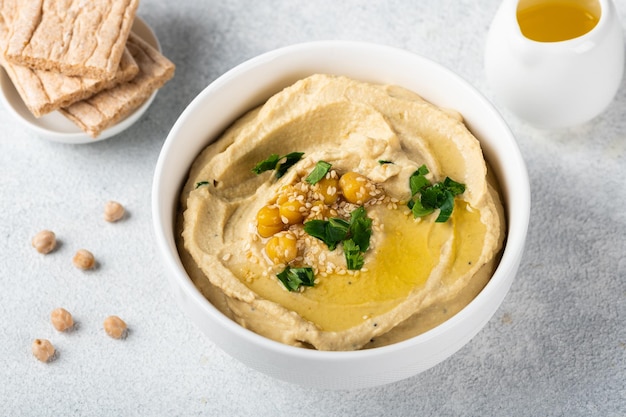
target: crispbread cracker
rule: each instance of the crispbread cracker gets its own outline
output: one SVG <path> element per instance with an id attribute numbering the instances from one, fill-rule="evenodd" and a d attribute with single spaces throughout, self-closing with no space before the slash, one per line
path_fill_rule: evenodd
<path id="1" fill-rule="evenodd" d="M 126 45 L 139 67 L 139 73 L 134 79 L 111 89 L 103 91 L 90 98 L 76 103 L 66 108 L 60 109 L 61 113 L 77 124 L 80 128 L 94 138 L 98 136 L 103 130 L 129 115 L 149 98 L 149 96 L 174 76 L 175 65 L 154 48 L 131 32 Z"/>
<path id="2" fill-rule="evenodd" d="M 4 55 L 3 53 L 6 48 L 6 42 L 10 33 L 10 29 L 17 9 L 17 0 L 0 0 L 0 56 Z"/>
<path id="3" fill-rule="evenodd" d="M 135 15 L 139 0 L 28 0 L 18 8 L 7 42 L 5 53 L 6 60 L 12 63 L 42 70 L 55 71 L 71 76 L 80 76 L 98 79 L 112 79 L 118 68 Z"/>
<path id="4" fill-rule="evenodd" d="M 103 90 L 111 88 L 121 83 L 126 82 L 135 77 L 139 70 L 138 66 L 129 51 L 125 49 L 118 69 L 113 79 L 109 80 L 101 80 L 76 76 L 68 76 L 52 71 L 36 70 L 26 67 L 6 62 L 0 53 L 0 63 L 4 68 L 24 103 L 34 116 L 39 117 L 87 98 Z"/>

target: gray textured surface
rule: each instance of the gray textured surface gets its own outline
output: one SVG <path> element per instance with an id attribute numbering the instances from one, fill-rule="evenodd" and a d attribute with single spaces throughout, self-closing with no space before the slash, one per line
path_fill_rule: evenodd
<path id="1" fill-rule="evenodd" d="M 458 0 L 400 1 L 266 1 L 143 0 L 138 13 L 156 30 L 165 54 L 177 64 L 177 75 L 158 95 L 148 112 L 137 124 L 116 138 L 94 144 L 73 146 L 42 141 L 16 123 L 5 109 L 0 108 L 0 381 L 1 415 L 101 416 L 105 415 L 404 416 L 410 415 L 595 416 L 626 416 L 626 130 L 626 89 L 623 83 L 613 104 L 597 119 L 577 128 L 554 131 L 535 130 L 501 109 L 517 138 L 530 172 L 533 203 L 526 252 L 517 278 L 500 310 L 482 331 L 456 355 L 419 376 L 387 386 L 351 392 L 312 391 L 274 380 L 249 369 L 220 351 L 193 326 L 173 302 L 153 241 L 150 207 L 150 190 L 154 166 L 164 139 L 181 111 L 207 84 L 232 67 L 260 53 L 296 42 L 327 39 L 363 40 L 401 47 L 438 61 L 463 76 L 489 98 L 493 98 L 483 72 L 483 48 L 488 27 L 499 2 Z M 43 258 L 29 246 L 32 235 L 42 228 L 54 229 L 62 243 L 55 253 Z M 74 314 L 80 328 L 70 334 L 57 334 L 48 323 L 49 311 L 62 305 Z M 118 314 L 129 323 L 132 334 L 122 343 L 103 336 L 102 321 L 107 314 Z M 40 364 L 30 355 L 30 342 L 37 337 L 49 337 L 61 352 L 52 364 Z M 71 257 L 78 247 L 90 248 L 100 261 L 99 270 L 84 274 L 71 267 Z M 124 222 L 110 225 L 102 220 L 102 205 L 110 198 L 124 203 L 130 214 Z M 618 3 L 622 25 L 626 22 L 624 2 Z"/>

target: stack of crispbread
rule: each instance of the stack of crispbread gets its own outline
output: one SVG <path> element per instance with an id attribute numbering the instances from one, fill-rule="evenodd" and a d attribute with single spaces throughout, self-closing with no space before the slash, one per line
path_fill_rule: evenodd
<path id="1" fill-rule="evenodd" d="M 0 0 L 0 63 L 9 76 L 28 109 L 37 117 L 57 110 L 78 125 L 83 130 L 95 138 L 105 129 L 128 116 L 174 75 L 175 65 L 154 48 L 131 31 L 139 0 Z"/>

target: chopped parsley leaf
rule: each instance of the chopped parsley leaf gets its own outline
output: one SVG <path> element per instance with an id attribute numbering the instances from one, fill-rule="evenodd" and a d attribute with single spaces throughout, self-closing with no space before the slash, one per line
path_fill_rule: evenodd
<path id="1" fill-rule="evenodd" d="M 365 252 L 369 247 L 370 239 L 372 232 L 372 219 L 368 218 L 364 207 L 359 207 L 351 212 L 351 216 L 349 230 L 352 239 L 356 245 L 360 248 L 361 252 Z"/>
<path id="2" fill-rule="evenodd" d="M 326 244 L 331 251 L 335 249 L 337 245 L 347 237 L 350 225 L 346 220 L 339 218 L 331 218 L 328 220 L 310 220 L 304 224 L 304 230 L 310 235 L 319 239 Z"/>
<path id="3" fill-rule="evenodd" d="M 283 271 L 276 275 L 286 288 L 288 291 L 296 291 L 302 286 L 314 286 L 314 273 L 312 267 L 293 267 L 287 266 Z"/>
<path id="4" fill-rule="evenodd" d="M 461 194 L 465 191 L 465 185 L 457 182 L 447 177 L 441 182 L 431 184 L 425 176 L 429 172 L 424 164 L 413 173 L 409 179 L 409 186 L 411 190 L 412 197 L 408 204 L 415 218 L 425 216 L 434 212 L 435 209 L 439 209 L 439 215 L 434 222 L 446 222 L 451 215 L 454 207 L 454 197 Z"/>
<path id="5" fill-rule="evenodd" d="M 362 268 L 363 264 L 363 254 L 369 247 L 372 230 L 372 220 L 368 217 L 364 207 L 359 207 L 351 212 L 351 217 L 349 222 L 340 218 L 331 218 L 327 220 L 313 220 L 309 221 L 304 224 L 304 230 L 310 235 L 319 239 L 327 245 L 329 250 L 334 250 L 340 242 L 342 243 L 348 269 L 353 270 L 358 270 Z"/>
<path id="6" fill-rule="evenodd" d="M 322 160 L 321 160 L 316 163 L 316 165 L 310 174 L 306 177 L 305 181 L 310 184 L 313 185 L 322 180 L 331 168 L 331 164 Z"/>
<path id="7" fill-rule="evenodd" d="M 276 170 L 275 177 L 280 178 L 286 173 L 288 169 L 299 161 L 305 153 L 302 152 L 293 152 L 280 157 L 278 154 L 272 154 L 264 160 L 256 164 L 252 171 L 257 175 L 265 171 Z M 279 162 L 284 160 L 284 162 Z"/>
<path id="8" fill-rule="evenodd" d="M 364 263 L 364 259 L 363 252 L 360 247 L 360 246 L 355 243 L 353 239 L 348 239 L 343 242 L 343 248 L 348 270 L 359 270 L 363 267 Z"/>
<path id="9" fill-rule="evenodd" d="M 419 192 L 424 188 L 430 184 L 430 181 L 424 176 L 430 172 L 425 165 L 422 165 L 410 176 L 409 180 L 409 184 L 411 192 L 413 196 Z"/>
<path id="10" fill-rule="evenodd" d="M 262 161 L 258 162 L 252 170 L 255 174 L 259 174 L 263 172 L 276 169 L 279 159 L 280 161 L 280 156 L 277 154 L 271 154 L 269 157 Z"/>

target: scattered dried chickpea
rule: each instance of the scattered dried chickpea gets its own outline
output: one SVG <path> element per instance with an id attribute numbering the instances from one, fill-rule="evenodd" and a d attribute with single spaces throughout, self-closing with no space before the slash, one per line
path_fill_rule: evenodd
<path id="1" fill-rule="evenodd" d="M 49 230 L 42 230 L 35 235 L 32 239 L 31 244 L 39 253 L 46 254 L 50 252 L 55 249 L 56 245 L 56 238 L 55 233 Z"/>
<path id="2" fill-rule="evenodd" d="M 355 204 L 364 204 L 372 198 L 368 191 L 369 180 L 364 176 L 358 173 L 350 171 L 342 175 L 338 182 L 338 184 L 346 201 Z"/>
<path id="3" fill-rule="evenodd" d="M 286 264 L 295 259 L 298 253 L 297 246 L 297 238 L 292 232 L 285 232 L 273 236 L 268 241 L 265 248 L 267 255 L 274 264 Z"/>
<path id="4" fill-rule="evenodd" d="M 281 217 L 279 208 L 274 206 L 269 206 L 265 205 L 259 210 L 256 217 L 257 219 L 257 231 L 261 237 L 269 237 L 283 230 L 284 224 Z"/>
<path id="5" fill-rule="evenodd" d="M 91 269 L 95 267 L 95 259 L 93 254 L 89 251 L 85 249 L 79 249 L 75 254 L 72 260 L 74 266 L 80 269 L 85 270 Z"/>
<path id="6" fill-rule="evenodd" d="M 115 222 L 119 220 L 124 216 L 125 212 L 124 206 L 115 201 L 109 201 L 105 204 L 104 213 L 104 219 L 108 222 Z"/>
<path id="7" fill-rule="evenodd" d="M 125 338 L 127 334 L 127 326 L 125 322 L 117 316 L 113 315 L 108 317 L 104 321 L 104 329 L 107 334 L 111 337 L 117 339 Z"/>
<path id="8" fill-rule="evenodd" d="M 42 362 L 47 362 L 53 359 L 55 353 L 55 349 L 49 340 L 45 339 L 35 339 L 32 344 L 31 349 L 33 354 L 36 358 Z"/>
<path id="9" fill-rule="evenodd" d="M 55 329 L 62 332 L 71 328 L 75 325 L 71 313 L 64 309 L 59 307 L 55 309 L 51 312 L 51 322 Z"/>

